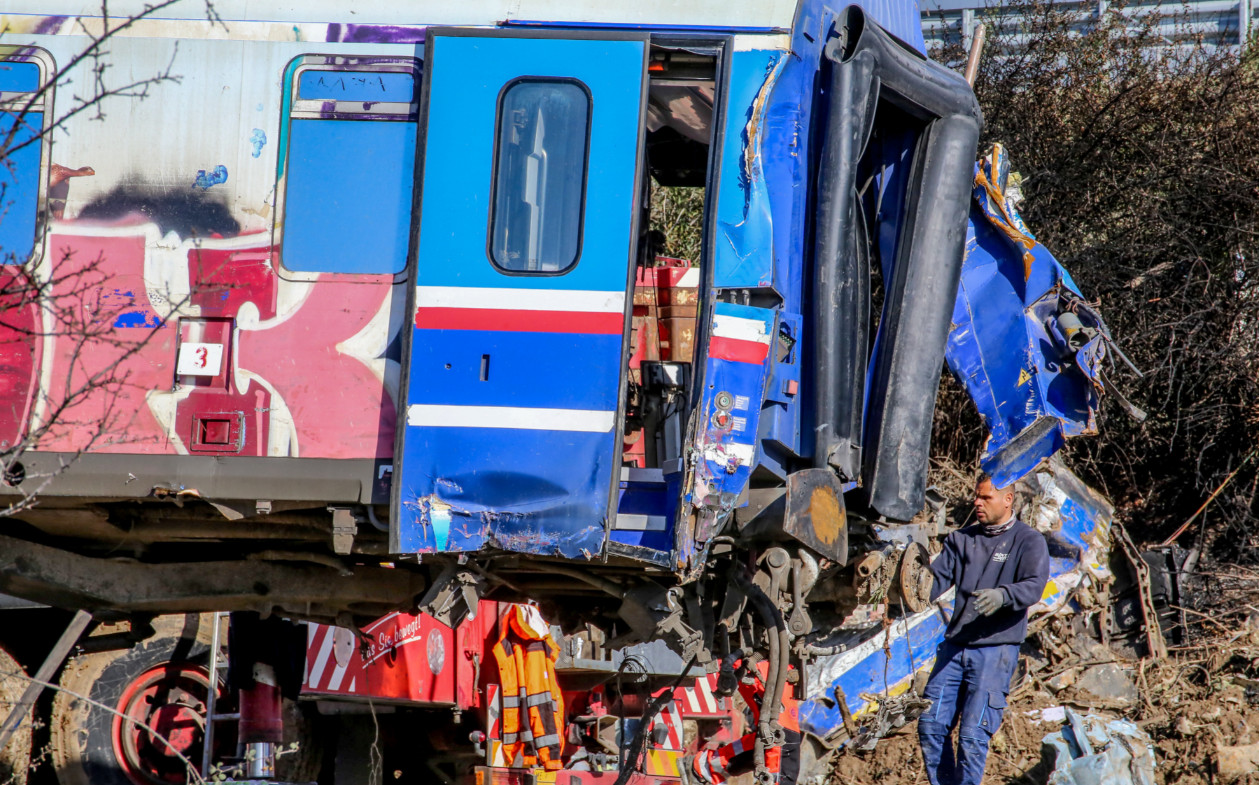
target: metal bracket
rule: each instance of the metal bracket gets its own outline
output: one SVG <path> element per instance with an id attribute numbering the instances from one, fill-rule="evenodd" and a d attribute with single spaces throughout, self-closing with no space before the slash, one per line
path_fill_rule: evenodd
<path id="1" fill-rule="evenodd" d="M 333 517 L 332 540 L 333 550 L 336 555 L 349 555 L 352 551 L 355 538 L 358 532 L 358 522 L 353 513 L 352 509 L 347 507 L 329 507 Z"/>
<path id="2" fill-rule="evenodd" d="M 88 611 L 78 610 L 54 647 L 48 654 L 35 676 L 31 679 L 17 703 L 13 706 L 0 729 L 0 749 L 4 748 L 12 735 L 25 718 L 26 714 L 38 699 L 44 688 L 67 657 L 92 619 L 92 615 Z"/>
<path id="3" fill-rule="evenodd" d="M 486 592 L 485 579 L 476 573 L 453 564 L 446 567 L 438 576 L 418 604 L 419 610 L 453 628 L 457 626 L 464 618 L 475 619 L 480 597 Z"/>

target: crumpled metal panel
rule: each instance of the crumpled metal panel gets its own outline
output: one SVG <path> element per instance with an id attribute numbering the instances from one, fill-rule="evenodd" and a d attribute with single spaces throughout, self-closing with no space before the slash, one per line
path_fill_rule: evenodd
<path id="1" fill-rule="evenodd" d="M 723 175 L 720 179 L 713 251 L 714 285 L 719 288 L 776 288 L 790 309 L 800 301 L 799 280 L 804 258 L 804 233 L 799 231 L 809 208 L 812 102 L 801 97 L 811 95 L 835 15 L 850 3 L 832 3 L 809 0 L 798 5 L 789 52 L 766 49 L 733 52 L 727 102 L 739 111 L 729 111 L 722 152 Z M 896 0 L 867 0 L 858 3 L 872 20 L 917 51 L 926 52 L 917 5 Z M 737 171 L 728 171 L 736 160 L 739 164 Z"/>
<path id="2" fill-rule="evenodd" d="M 1030 234 L 1017 215 L 1007 169 L 999 150 L 977 168 L 975 199 L 969 218 L 966 250 L 946 353 L 947 365 L 972 398 L 991 434 L 981 464 L 1001 487 L 1031 471 L 1039 461 L 1060 449 L 1067 437 L 1095 434 L 1109 335 L 1099 313 L 1086 302 L 1077 285 L 1049 251 Z"/>
<path id="3" fill-rule="evenodd" d="M 1081 716 L 1066 707 L 1066 724 L 1059 730 L 1044 737 L 1047 756 L 1055 764 L 1047 785 L 1154 785 L 1155 758 L 1150 737 L 1134 723 L 1123 719 L 1105 719 L 1092 714 Z"/>
<path id="4" fill-rule="evenodd" d="M 755 461 L 760 411 L 775 337 L 776 314 L 773 310 L 717 301 L 713 307 L 705 365 L 703 397 L 694 429 L 695 437 L 688 463 L 691 467 L 686 501 L 701 512 L 694 527 L 680 527 L 676 539 L 676 564 L 682 570 L 698 566 L 697 554 L 734 507 L 751 474 Z"/>
<path id="5" fill-rule="evenodd" d="M 937 607 L 896 619 L 885 628 L 881 609 L 874 608 L 868 626 L 842 629 L 815 644 L 821 648 L 846 647 L 842 651 L 818 657 L 806 671 L 808 700 L 800 704 L 801 729 L 823 739 L 844 725 L 838 697 L 843 694 L 858 725 L 877 704 L 862 695 L 897 697 L 910 691 L 916 672 L 929 673 L 935 662 L 936 649 L 943 640 L 947 616 L 952 614 L 954 589 L 947 590 Z M 1030 507 L 1023 519 L 1046 536 L 1050 552 L 1050 579 L 1040 602 L 1030 611 L 1034 616 L 1059 610 L 1079 584 L 1107 579 L 1113 507 L 1059 462 L 1051 461 L 1026 481 L 1031 487 Z M 876 531 L 880 539 L 893 544 L 897 539 L 897 526 Z"/>
<path id="6" fill-rule="evenodd" d="M 1034 614 L 1055 612 L 1066 603 L 1077 586 L 1087 580 L 1095 585 L 1112 580 L 1109 561 L 1114 506 L 1054 459 L 1024 478 L 1032 494 L 1031 504 L 1021 517 L 1025 522 L 1045 535 L 1048 542 L 1052 576 L 1039 603 L 1030 610 Z"/>

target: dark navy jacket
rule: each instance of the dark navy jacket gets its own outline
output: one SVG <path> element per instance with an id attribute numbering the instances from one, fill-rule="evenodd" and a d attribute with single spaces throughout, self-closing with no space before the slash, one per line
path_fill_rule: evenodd
<path id="1" fill-rule="evenodd" d="M 1042 535 L 1022 522 L 1016 521 L 1009 529 L 997 535 L 987 535 L 982 524 L 972 525 L 951 533 L 945 539 L 942 551 L 931 564 L 934 581 L 931 597 L 933 601 L 951 586 L 957 587 L 954 611 L 945 633 L 946 639 L 958 645 L 973 646 L 1023 643 L 1027 630 L 1027 609 L 1040 600 L 1049 577 L 1049 561 L 1047 543 Z M 1006 605 L 991 616 L 985 617 L 973 608 L 973 596 L 978 590 L 1000 587 L 1006 595 Z"/>

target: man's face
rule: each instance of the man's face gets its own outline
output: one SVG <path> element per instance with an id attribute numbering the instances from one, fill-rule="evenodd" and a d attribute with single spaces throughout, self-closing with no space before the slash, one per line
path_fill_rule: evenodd
<path id="1" fill-rule="evenodd" d="M 996 489 L 990 481 L 985 480 L 977 485 L 973 504 L 977 520 L 984 524 L 996 524 L 1002 522 L 1011 510 L 1013 502 L 1013 491 Z"/>

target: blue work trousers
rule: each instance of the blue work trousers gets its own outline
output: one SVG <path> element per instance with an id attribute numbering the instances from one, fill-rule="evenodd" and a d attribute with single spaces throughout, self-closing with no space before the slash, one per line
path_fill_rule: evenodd
<path id="1" fill-rule="evenodd" d="M 1000 727 L 1020 647 L 1016 644 L 964 647 L 945 641 L 938 649 L 936 661 L 925 691 L 925 697 L 934 702 L 919 719 L 919 737 L 930 785 L 981 785 L 991 737 Z M 956 752 L 949 735 L 954 727 L 958 727 L 958 742 Z"/>

